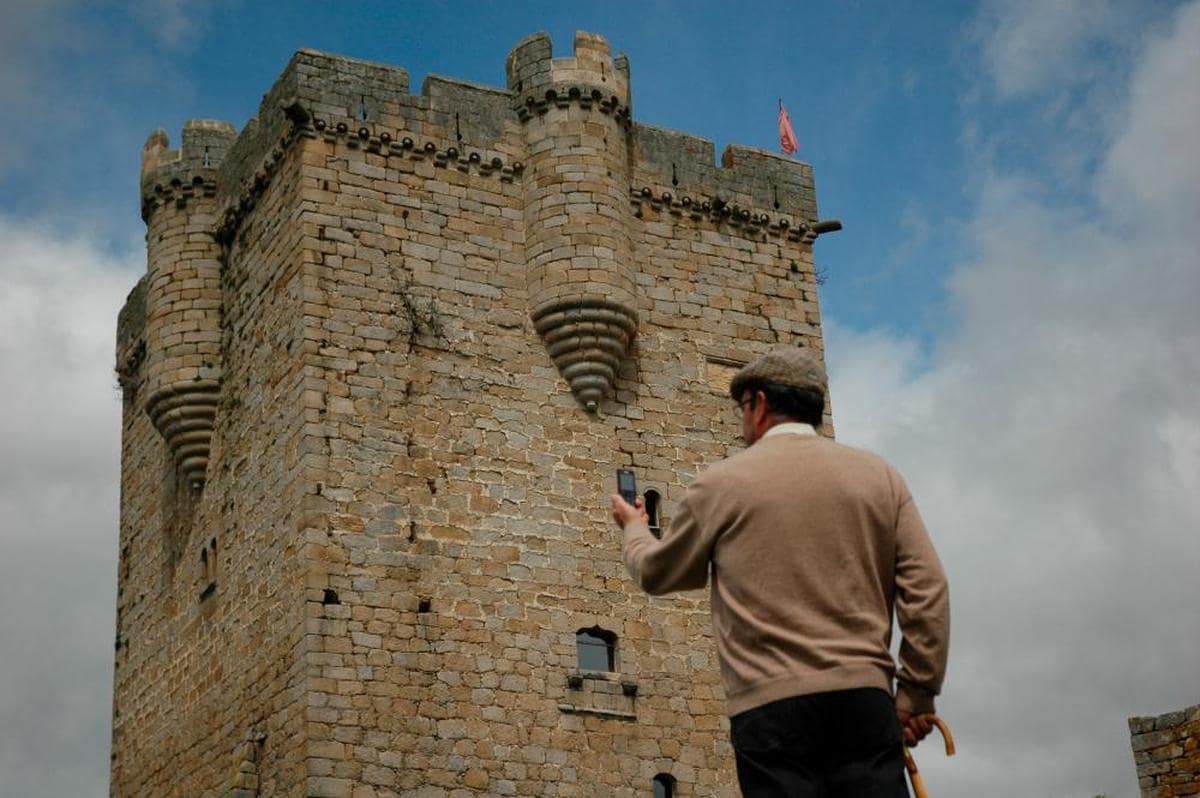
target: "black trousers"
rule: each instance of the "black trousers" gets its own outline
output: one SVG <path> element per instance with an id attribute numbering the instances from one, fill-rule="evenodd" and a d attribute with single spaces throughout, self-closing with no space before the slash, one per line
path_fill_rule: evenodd
<path id="1" fill-rule="evenodd" d="M 745 798 L 908 798 L 902 749 L 902 732 L 890 694 L 874 687 L 797 696 L 770 703 L 732 717 L 731 733 L 740 787 Z"/>

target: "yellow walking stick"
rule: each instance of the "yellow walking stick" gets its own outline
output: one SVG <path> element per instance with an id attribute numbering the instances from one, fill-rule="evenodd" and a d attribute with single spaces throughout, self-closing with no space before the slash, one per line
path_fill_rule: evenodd
<path id="1" fill-rule="evenodd" d="M 914 759 L 909 748 L 904 746 L 904 754 L 906 767 L 908 771 L 915 798 L 928 798 L 928 794 L 925 788 Z M 948 757 L 954 755 L 955 749 L 953 738 L 947 725 L 937 715 L 925 715 L 924 718 L 936 726 L 943 738 L 945 746 L 945 752 Z"/>

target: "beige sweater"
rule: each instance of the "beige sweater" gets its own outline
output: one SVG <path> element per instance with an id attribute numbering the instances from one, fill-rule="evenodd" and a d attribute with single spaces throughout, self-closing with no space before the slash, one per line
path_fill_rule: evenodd
<path id="1" fill-rule="evenodd" d="M 636 582 L 650 594 L 703 588 L 712 574 L 711 610 L 729 716 L 790 696 L 861 687 L 890 689 L 895 676 L 897 708 L 930 713 L 942 683 L 947 659 L 949 624 L 948 588 L 943 570 L 905 483 L 893 468 L 877 456 L 814 435 L 768 435 L 749 448 L 707 469 L 689 488 L 662 540 L 654 538 L 644 523 L 628 524 L 624 536 L 624 562 Z M 898 674 L 889 651 L 894 607 L 902 636 Z"/>

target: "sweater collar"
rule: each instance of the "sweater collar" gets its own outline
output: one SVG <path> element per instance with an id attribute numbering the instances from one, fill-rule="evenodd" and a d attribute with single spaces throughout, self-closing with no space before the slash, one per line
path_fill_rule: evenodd
<path id="1" fill-rule="evenodd" d="M 790 434 L 805 435 L 815 435 L 816 431 L 812 425 L 800 422 L 785 422 L 773 426 L 764 433 L 762 437 L 764 438 L 776 435 Z"/>

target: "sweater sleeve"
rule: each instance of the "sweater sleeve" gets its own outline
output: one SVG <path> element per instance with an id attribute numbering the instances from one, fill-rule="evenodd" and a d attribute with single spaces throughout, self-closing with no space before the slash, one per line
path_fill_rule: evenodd
<path id="1" fill-rule="evenodd" d="M 703 481 L 701 477 L 690 487 L 668 528 L 660 539 L 655 539 L 644 522 L 637 522 L 627 525 L 624 530 L 623 556 L 627 570 L 638 585 L 650 595 L 660 595 L 670 592 L 704 588 L 707 583 L 711 553 L 715 541 L 711 519 L 706 518 Z"/>
<path id="2" fill-rule="evenodd" d="M 897 708 L 916 714 L 934 712 L 934 698 L 940 691 L 946 670 L 949 638 L 949 598 L 948 583 L 941 564 L 913 500 L 901 483 L 902 494 L 897 523 L 897 550 L 895 570 L 896 595 L 895 600 L 897 618 L 902 636 L 899 652 L 896 701 Z"/>

